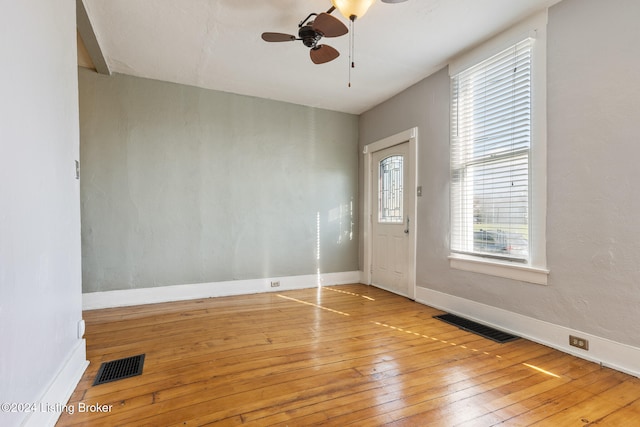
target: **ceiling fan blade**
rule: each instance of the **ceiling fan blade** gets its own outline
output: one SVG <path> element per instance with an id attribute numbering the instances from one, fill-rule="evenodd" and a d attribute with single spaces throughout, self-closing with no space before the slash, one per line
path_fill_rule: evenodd
<path id="1" fill-rule="evenodd" d="M 334 48 L 330 46 L 326 45 L 320 45 L 310 50 L 310 57 L 314 64 L 322 64 L 331 61 L 335 59 L 340 55 L 338 51 Z"/>
<path id="2" fill-rule="evenodd" d="M 393 3 L 391 4 L 404 2 L 407 0 L 382 0 L 382 2 L 387 3 Z"/>
<path id="3" fill-rule="evenodd" d="M 265 32 L 261 35 L 262 39 L 268 42 L 283 42 L 292 41 L 296 40 L 296 37 L 292 35 L 288 34 L 280 33 L 269 32 Z"/>
<path id="4" fill-rule="evenodd" d="M 338 19 L 333 16 L 326 13 L 319 13 L 313 22 L 312 27 L 315 31 L 320 32 L 325 37 L 338 37 L 344 35 L 348 33 L 348 28 Z"/>

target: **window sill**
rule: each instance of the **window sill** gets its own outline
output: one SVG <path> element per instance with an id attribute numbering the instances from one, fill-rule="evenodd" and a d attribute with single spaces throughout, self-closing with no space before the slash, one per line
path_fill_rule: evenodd
<path id="1" fill-rule="evenodd" d="M 547 285 L 547 281 L 549 270 L 545 269 L 511 263 L 506 261 L 500 261 L 458 254 L 453 254 L 449 256 L 451 268 L 517 280 L 542 285 Z"/>

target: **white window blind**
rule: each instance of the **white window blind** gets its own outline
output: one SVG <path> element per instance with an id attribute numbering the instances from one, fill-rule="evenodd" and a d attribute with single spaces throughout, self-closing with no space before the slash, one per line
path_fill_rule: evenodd
<path id="1" fill-rule="evenodd" d="M 451 152 L 451 251 L 459 253 L 526 262 L 529 257 L 529 168 L 531 134 L 531 39 L 525 39 L 500 53 L 452 77 Z"/>

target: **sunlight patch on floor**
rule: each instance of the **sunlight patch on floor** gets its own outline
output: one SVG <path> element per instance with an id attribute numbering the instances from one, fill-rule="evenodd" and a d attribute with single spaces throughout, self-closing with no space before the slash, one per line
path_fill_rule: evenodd
<path id="1" fill-rule="evenodd" d="M 355 296 L 364 298 L 371 301 L 375 301 L 375 299 L 367 296 L 355 293 L 342 290 L 340 290 L 328 287 L 324 287 L 323 290 L 326 290 L 339 293 Z"/>
<path id="2" fill-rule="evenodd" d="M 434 341 L 437 341 L 441 343 L 446 344 L 475 352 L 482 353 L 489 356 L 493 356 L 499 359 L 503 358 L 499 355 L 493 355 L 490 353 L 485 351 L 481 351 L 475 348 L 470 348 L 465 345 L 459 345 L 456 343 L 440 339 L 436 337 L 432 337 L 422 334 L 401 328 L 390 325 L 383 323 L 372 321 L 371 323 L 387 328 L 397 331 L 405 333 L 410 334 Z"/>
<path id="3" fill-rule="evenodd" d="M 561 378 L 560 376 L 533 365 L 527 363 L 523 363 L 523 365 L 542 373 L 556 378 Z"/>
<path id="4" fill-rule="evenodd" d="M 321 305 L 316 304 L 304 301 L 294 298 L 278 294 L 277 296 L 284 299 L 292 301 L 311 306 L 324 310 L 346 316 L 350 316 L 350 314 L 346 313 L 336 310 L 321 306 Z"/>

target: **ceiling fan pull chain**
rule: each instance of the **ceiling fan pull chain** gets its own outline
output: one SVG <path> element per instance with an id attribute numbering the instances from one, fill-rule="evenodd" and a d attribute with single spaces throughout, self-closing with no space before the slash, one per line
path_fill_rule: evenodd
<path id="1" fill-rule="evenodd" d="M 348 25 L 350 25 L 349 32 L 349 80 L 348 87 L 351 87 L 351 69 L 355 67 L 355 23 L 356 17 L 352 15 Z"/>
<path id="2" fill-rule="evenodd" d="M 353 25 L 354 21 L 350 19 L 349 24 L 349 54 L 348 75 L 348 87 L 351 87 L 351 67 L 352 69 L 354 65 L 353 58 Z"/>
<path id="3" fill-rule="evenodd" d="M 352 22 L 351 41 L 352 59 L 351 64 L 351 68 L 355 68 L 355 18 Z"/>

